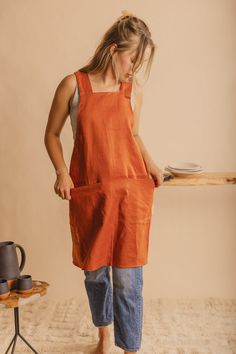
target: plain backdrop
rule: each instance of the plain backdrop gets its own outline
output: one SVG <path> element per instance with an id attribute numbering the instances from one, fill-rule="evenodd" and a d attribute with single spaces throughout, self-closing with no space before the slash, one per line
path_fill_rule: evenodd
<path id="1" fill-rule="evenodd" d="M 62 79 L 87 63 L 108 27 L 121 15 L 121 11 L 125 9 L 142 18 L 147 24 L 158 47 L 149 79 L 144 87 L 140 126 L 140 134 L 149 153 L 158 166 L 163 169 L 172 161 L 191 161 L 202 165 L 205 171 L 236 171 L 236 102 L 235 98 L 236 80 L 236 2 L 232 0 L 174 0 L 86 1 L 76 0 L 6 1 L 0 0 L 0 74 L 1 126 L 0 133 L 1 161 L 1 191 L 0 206 L 1 220 L 0 241 L 11 240 L 25 247 L 27 258 L 22 274 L 31 274 L 34 280 L 45 280 L 50 284 L 47 297 L 66 298 L 72 296 L 85 297 L 84 276 L 82 270 L 72 264 L 72 248 L 68 214 L 69 202 L 58 197 L 54 192 L 55 172 L 46 150 L 43 139 L 51 103 L 57 86 Z M 159 187 L 155 189 L 154 212 L 151 223 L 148 264 L 144 268 L 144 298 L 164 297 L 169 298 L 236 297 L 235 271 L 236 267 L 236 186 Z M 65 160 L 68 166 L 73 146 L 72 130 L 68 116 L 61 138 Z"/>

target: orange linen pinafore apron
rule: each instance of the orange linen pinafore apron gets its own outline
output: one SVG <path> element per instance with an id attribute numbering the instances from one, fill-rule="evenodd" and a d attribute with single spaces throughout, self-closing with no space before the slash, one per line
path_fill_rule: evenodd
<path id="1" fill-rule="evenodd" d="M 131 96 L 132 82 L 121 82 L 119 92 L 93 92 L 88 74 L 78 70 L 75 74 L 79 90 L 80 98 L 77 113 L 77 126 L 74 146 L 70 162 L 69 172 L 74 184 L 70 191 L 71 197 L 69 201 L 69 216 L 72 241 L 72 252 L 73 264 L 84 270 L 96 270 L 102 266 L 109 265 L 116 267 L 133 267 L 146 265 L 148 256 L 149 234 L 151 220 L 154 189 L 156 185 L 153 179 L 149 177 L 140 149 L 132 133 L 133 113 L 130 100 Z"/>

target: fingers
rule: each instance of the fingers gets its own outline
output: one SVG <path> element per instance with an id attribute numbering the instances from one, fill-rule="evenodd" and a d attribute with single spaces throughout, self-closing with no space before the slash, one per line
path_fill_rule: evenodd
<path id="1" fill-rule="evenodd" d="M 54 190 L 57 195 L 62 199 L 67 200 L 71 200 L 70 189 L 74 187 L 74 184 L 70 176 L 68 175 L 64 175 L 66 176 L 57 176 L 57 178 L 54 185 Z"/>
<path id="2" fill-rule="evenodd" d="M 71 199 L 70 190 L 66 190 L 65 193 L 65 197 L 68 201 L 69 200 Z"/>
<path id="3" fill-rule="evenodd" d="M 71 199 L 70 192 L 71 191 L 65 190 L 64 191 L 60 191 L 60 193 L 57 193 L 62 199 L 69 200 Z"/>
<path id="4" fill-rule="evenodd" d="M 164 181 L 164 173 L 165 172 L 161 171 L 161 185 Z"/>
<path id="5" fill-rule="evenodd" d="M 68 190 L 67 188 L 66 190 L 61 188 L 55 187 L 54 186 L 55 193 L 62 199 L 70 200 L 71 199 L 70 190 L 70 189 Z"/>
<path id="6" fill-rule="evenodd" d="M 158 186 L 156 187 L 158 187 L 163 184 L 164 180 L 164 175 L 162 174 L 160 174 L 158 180 L 157 178 L 158 182 Z"/>

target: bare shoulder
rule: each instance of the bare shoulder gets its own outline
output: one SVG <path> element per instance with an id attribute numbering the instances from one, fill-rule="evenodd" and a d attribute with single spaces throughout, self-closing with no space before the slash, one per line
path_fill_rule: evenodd
<path id="1" fill-rule="evenodd" d="M 76 86 L 76 78 L 74 74 L 69 74 L 62 78 L 57 87 L 55 93 L 54 97 L 54 101 L 59 104 L 63 103 L 62 102 L 69 107 L 70 104 L 74 94 Z"/>
<path id="2" fill-rule="evenodd" d="M 136 77 L 135 77 L 133 81 L 133 86 L 135 91 L 138 92 L 142 92 L 142 84 L 138 81 Z"/>
<path id="3" fill-rule="evenodd" d="M 59 82 L 58 89 L 61 91 L 65 92 L 69 96 L 73 95 L 74 91 L 76 87 L 76 78 L 74 74 L 70 74 L 66 76 Z"/>
<path id="4" fill-rule="evenodd" d="M 143 95 L 143 88 L 142 86 L 136 78 L 134 78 L 133 85 L 133 90 L 136 102 L 140 104 L 141 104 Z"/>

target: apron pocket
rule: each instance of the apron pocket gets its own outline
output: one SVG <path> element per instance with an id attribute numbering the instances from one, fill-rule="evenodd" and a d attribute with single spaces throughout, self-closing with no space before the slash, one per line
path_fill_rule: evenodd
<path id="1" fill-rule="evenodd" d="M 101 185 L 103 183 L 99 182 L 96 182 L 98 183 L 87 184 L 89 185 L 83 185 L 76 187 L 74 187 L 70 189 L 71 195 L 71 197 L 74 193 L 82 191 L 82 192 L 85 191 L 90 190 L 92 191 L 98 189 Z"/>
<path id="2" fill-rule="evenodd" d="M 150 177 L 143 179 L 132 179 L 131 183 L 129 183 L 128 194 L 126 197 L 126 218 L 128 221 L 128 223 L 149 223 L 151 219 L 152 211 L 153 200 L 154 188 L 154 182 Z"/>
<path id="3" fill-rule="evenodd" d="M 80 244 L 80 247 L 83 257 L 89 253 L 91 248 L 93 244 L 96 240 L 96 236 L 99 232 L 103 226 L 106 213 L 106 195 L 101 187 L 101 183 L 96 183 L 94 184 L 77 187 L 71 189 L 71 198 L 69 201 L 69 208 L 70 222 L 72 234 L 73 238 L 75 242 Z"/>

